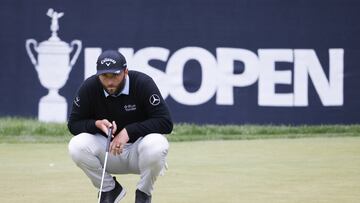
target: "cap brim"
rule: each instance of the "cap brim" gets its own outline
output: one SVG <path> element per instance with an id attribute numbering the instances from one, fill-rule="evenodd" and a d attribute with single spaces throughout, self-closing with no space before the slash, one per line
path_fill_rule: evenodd
<path id="1" fill-rule="evenodd" d="M 99 75 L 108 73 L 115 74 L 119 74 L 123 71 L 122 70 L 116 69 L 108 69 L 104 70 L 98 70 L 96 74 L 96 75 L 100 76 Z"/>

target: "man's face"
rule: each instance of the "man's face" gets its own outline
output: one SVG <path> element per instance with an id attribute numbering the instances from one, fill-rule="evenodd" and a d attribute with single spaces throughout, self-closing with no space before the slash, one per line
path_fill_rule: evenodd
<path id="1" fill-rule="evenodd" d="M 118 93 L 124 86 L 125 82 L 125 78 L 128 72 L 126 68 L 124 71 L 123 71 L 119 74 L 107 73 L 99 75 L 99 78 L 105 90 L 111 95 Z"/>

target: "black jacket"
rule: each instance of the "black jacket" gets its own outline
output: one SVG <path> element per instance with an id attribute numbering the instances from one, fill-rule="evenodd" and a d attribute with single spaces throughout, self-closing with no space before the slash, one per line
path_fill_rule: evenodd
<path id="1" fill-rule="evenodd" d="M 153 80 L 147 75 L 143 73 L 135 71 L 128 71 L 129 81 L 129 95 L 122 94 L 116 97 L 111 96 L 105 97 L 104 90 L 98 77 L 95 75 L 85 80 L 79 89 L 73 103 L 72 110 L 68 122 L 68 127 L 71 133 L 75 135 L 85 132 L 93 134 L 98 133 L 104 134 L 95 125 L 95 121 L 101 119 L 108 119 L 110 122 L 115 121 L 117 125 L 117 134 L 121 129 L 126 128 L 130 139 L 130 143 L 134 142 L 139 138 L 151 133 L 169 134 L 172 131 L 173 125 L 168 108 L 157 87 Z"/>

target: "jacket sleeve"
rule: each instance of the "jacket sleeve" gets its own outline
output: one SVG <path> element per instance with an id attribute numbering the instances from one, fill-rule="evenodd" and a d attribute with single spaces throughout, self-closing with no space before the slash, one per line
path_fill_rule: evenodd
<path id="1" fill-rule="evenodd" d="M 143 137 L 151 133 L 170 134 L 173 128 L 173 124 L 168 107 L 161 95 L 160 92 L 155 83 L 149 76 L 136 89 L 142 91 L 136 93 L 145 112 L 147 119 L 141 122 L 132 123 L 124 127 L 128 133 L 131 142 L 136 141 L 139 137 Z"/>
<path id="2" fill-rule="evenodd" d="M 88 93 L 85 85 L 83 84 L 79 89 L 73 102 L 72 106 L 72 110 L 69 117 L 68 124 L 68 128 L 69 130 L 73 135 L 77 135 L 84 132 L 93 134 L 101 132 L 100 131 L 95 125 L 95 119 L 91 119 L 92 115 L 90 99 L 90 97 Z"/>

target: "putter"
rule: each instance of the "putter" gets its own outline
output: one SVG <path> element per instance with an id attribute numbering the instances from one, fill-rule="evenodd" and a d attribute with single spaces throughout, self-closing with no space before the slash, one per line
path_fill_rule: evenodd
<path id="1" fill-rule="evenodd" d="M 99 192 L 99 196 L 98 203 L 100 203 L 102 191 L 104 177 L 106 168 L 107 162 L 109 151 L 110 143 L 112 135 L 112 127 L 111 127 L 107 129 L 109 130 L 108 131 L 106 149 L 105 159 L 103 169 L 101 183 Z"/>

